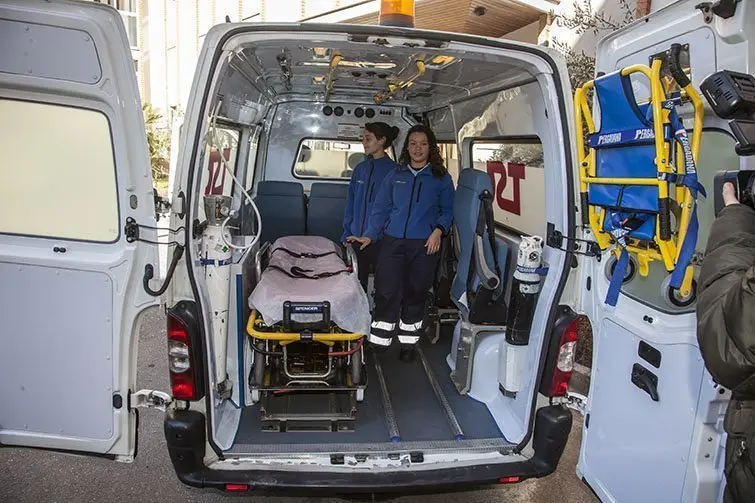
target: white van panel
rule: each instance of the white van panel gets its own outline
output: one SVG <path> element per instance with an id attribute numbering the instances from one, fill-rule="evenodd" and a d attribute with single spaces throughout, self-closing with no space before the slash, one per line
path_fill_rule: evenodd
<path id="1" fill-rule="evenodd" d="M 0 424 L 4 430 L 31 431 L 48 434 L 55 438 L 83 436 L 104 440 L 112 436 L 114 420 L 111 407 L 86 407 L 86 413 L 82 414 L 84 404 L 111 404 L 114 385 L 113 366 L 113 319 L 101 313 L 112 313 L 115 282 L 105 272 L 78 270 L 72 263 L 70 268 L 55 268 L 43 265 L 0 263 L 0 298 L 3 304 L 3 331 L 12 337 L 4 338 L 3 349 L 0 353 L 0 365 L 6 378 L 0 380 L 0 394 L 6 406 L 0 407 Z M 86 366 L 78 359 L 66 358 L 71 352 L 88 356 Z M 39 314 L 30 316 L 30 308 Z"/>
<path id="2" fill-rule="evenodd" d="M 107 455 L 126 462 L 134 458 L 136 443 L 136 412 L 131 408 L 130 395 L 136 389 L 137 318 L 144 309 L 157 305 L 157 299 L 146 292 L 141 283 L 148 264 L 159 278 L 156 246 L 126 237 L 127 218 L 139 226 L 139 238 L 156 241 L 154 199 L 141 103 L 123 19 L 114 8 L 95 3 L 75 1 L 7 0 L 0 5 L 0 90 L 4 123 L 14 129 L 0 138 L 0 148 L 11 156 L 0 172 L 2 176 L 0 234 L 0 348 L 0 435 L 0 444 L 49 448 Z"/>

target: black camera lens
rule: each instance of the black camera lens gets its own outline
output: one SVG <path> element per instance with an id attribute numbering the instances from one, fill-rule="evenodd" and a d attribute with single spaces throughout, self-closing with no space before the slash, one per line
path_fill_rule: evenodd
<path id="1" fill-rule="evenodd" d="M 327 105 L 323 107 L 322 111 L 324 115 L 329 116 L 333 113 L 333 110 L 331 106 Z"/>
<path id="2" fill-rule="evenodd" d="M 341 106 L 337 106 L 334 110 L 335 115 L 339 117 L 343 115 L 344 111 L 344 110 Z"/>
<path id="3" fill-rule="evenodd" d="M 358 118 L 361 118 L 363 115 L 364 117 L 364 109 L 360 108 L 358 108 L 354 110 L 354 116 Z"/>
<path id="4" fill-rule="evenodd" d="M 375 112 L 374 109 L 368 108 L 366 111 L 366 117 L 368 118 L 372 118 L 375 116 Z"/>

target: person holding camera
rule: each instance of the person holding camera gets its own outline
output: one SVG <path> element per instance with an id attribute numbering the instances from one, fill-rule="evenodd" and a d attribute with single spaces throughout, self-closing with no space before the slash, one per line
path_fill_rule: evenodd
<path id="1" fill-rule="evenodd" d="M 727 436 L 724 471 L 726 482 L 724 503 L 755 501 L 755 209 L 738 201 L 735 186 L 727 182 L 723 188 L 724 207 L 712 226 L 699 279 L 700 289 L 697 305 L 697 337 L 706 367 L 716 382 L 730 390 L 732 395 L 725 417 L 724 426 Z"/>

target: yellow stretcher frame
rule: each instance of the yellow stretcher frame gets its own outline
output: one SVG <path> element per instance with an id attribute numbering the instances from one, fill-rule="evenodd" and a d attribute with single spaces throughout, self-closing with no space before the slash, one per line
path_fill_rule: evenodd
<path id="1" fill-rule="evenodd" d="M 278 341 L 281 345 L 285 345 L 302 340 L 301 333 L 295 332 L 261 331 L 257 329 L 257 325 L 262 322 L 258 317 L 256 309 L 252 309 L 246 328 L 247 334 L 253 338 L 265 340 Z M 312 333 L 311 338 L 306 340 L 311 340 L 332 346 L 335 342 L 345 342 L 356 341 L 364 337 L 364 334 L 358 333 L 335 332 L 331 333 Z"/>
<path id="2" fill-rule="evenodd" d="M 676 166 L 669 162 L 670 144 L 665 141 L 664 129 L 669 123 L 669 111 L 662 108 L 663 102 L 667 99 L 661 76 L 662 60 L 654 59 L 651 67 L 644 65 L 633 65 L 621 70 L 622 77 L 641 72 L 650 81 L 651 95 L 650 99 L 654 119 L 653 124 L 656 155 L 654 160 L 659 178 L 596 178 L 595 150 L 586 148 L 583 125 L 587 125 L 588 135 L 596 132 L 595 126 L 587 99 L 587 92 L 594 88 L 594 80 L 589 81 L 575 91 L 574 99 L 581 196 L 587 200 L 588 184 L 637 185 L 658 185 L 659 198 L 670 198 L 668 181 L 661 178 L 660 174 L 674 174 L 683 175 L 685 171 L 683 161 Z M 689 187 L 676 185 L 674 200 L 682 207 L 675 238 L 663 239 L 660 230 L 660 222 L 657 222 L 654 243 L 656 249 L 635 239 L 628 239 L 627 251 L 636 255 L 640 274 L 647 277 L 650 260 L 662 261 L 668 273 L 673 271 L 689 226 L 695 202 Z M 692 102 L 694 109 L 694 119 L 691 146 L 694 161 L 697 166 L 702 133 L 704 112 L 702 100 L 690 81 L 681 91 L 682 97 L 686 97 Z M 606 210 L 589 204 L 588 209 L 588 221 L 601 250 L 607 249 L 612 243 L 612 236 L 602 229 Z M 691 295 L 693 270 L 691 265 L 686 268 L 680 291 L 682 298 Z M 677 146 L 676 159 L 683 159 L 680 146 L 671 140 Z M 614 251 L 618 260 L 620 252 L 618 247 Z"/>

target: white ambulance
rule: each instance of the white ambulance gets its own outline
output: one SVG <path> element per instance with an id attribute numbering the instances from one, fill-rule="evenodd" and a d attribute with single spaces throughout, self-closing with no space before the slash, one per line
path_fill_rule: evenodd
<path id="1" fill-rule="evenodd" d="M 101 4 L 70 1 L 0 0 L 0 115 L 3 123 L 0 204 L 0 445 L 55 449 L 130 461 L 136 456 L 138 407 L 164 408 L 166 445 L 178 477 L 187 485 L 225 490 L 294 489 L 359 492 L 438 491 L 545 476 L 555 471 L 572 427 L 572 408 L 585 415 L 577 474 L 602 501 L 717 501 L 723 488 L 723 415 L 729 394 L 707 374 L 696 341 L 694 296 L 682 300 L 668 289 L 663 263 L 633 264 L 614 308 L 605 302 L 615 261 L 611 249 L 596 250 L 595 237 L 582 220 L 575 111 L 565 60 L 554 49 L 496 39 L 391 26 L 300 24 L 221 24 L 210 29 L 199 57 L 182 128 L 170 200 L 168 237 L 158 237 L 151 174 L 140 101 L 125 30 L 118 12 Z M 358 296 L 353 249 L 338 242 L 350 171 L 361 158 L 361 131 L 366 122 L 382 121 L 402 130 L 390 154 L 399 157 L 407 129 L 419 122 L 433 128 L 456 185 L 454 226 L 428 309 L 428 329 L 413 363 L 368 350 L 362 334 L 337 326 L 349 316 L 370 317 L 349 299 Z M 650 61 L 679 43 L 694 86 L 718 70 L 752 73 L 755 3 L 719 2 L 729 9 L 682 0 L 605 37 L 598 46 L 597 71 L 605 74 Z M 698 201 L 700 228 L 693 265 L 697 272 L 713 215 L 712 178 L 717 171 L 749 168 L 750 158 L 738 156 L 729 126 L 706 105 L 697 174 L 709 197 Z M 140 313 L 163 302 L 167 310 L 171 392 L 136 389 L 137 338 Z M 519 247 L 542 237 L 536 296 L 530 299 L 526 342 L 507 340 Z M 343 264 L 342 287 L 329 289 L 311 278 L 290 278 L 302 291 L 274 282 L 274 266 L 287 249 L 296 260 L 317 260 L 323 252 Z M 588 317 L 594 336 L 591 383 L 587 398 L 568 393 L 580 314 Z M 168 243 L 168 269 L 158 273 L 158 242 Z M 631 81 L 637 100 L 648 100 L 648 83 Z M 678 113 L 690 121 L 691 106 L 682 105 Z"/>

